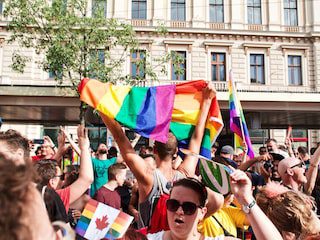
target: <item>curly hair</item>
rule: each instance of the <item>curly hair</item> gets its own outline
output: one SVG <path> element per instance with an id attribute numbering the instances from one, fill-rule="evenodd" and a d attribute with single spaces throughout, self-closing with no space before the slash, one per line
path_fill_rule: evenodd
<path id="1" fill-rule="evenodd" d="M 260 207 L 280 231 L 292 232 L 298 235 L 302 234 L 306 234 L 310 233 L 311 229 L 310 223 L 313 218 L 315 213 L 312 210 L 313 202 L 310 197 L 302 193 L 290 190 L 279 192 L 279 194 L 273 194 L 274 190 L 270 190 L 270 186 L 267 186 L 260 189 L 260 193 L 257 194 L 257 202 Z"/>
<path id="2" fill-rule="evenodd" d="M 15 165 L 14 162 L 5 158 L 0 154 L 0 192 L 3 194 L 0 194 L 0 204 L 1 208 L 0 213 L 0 229 L 1 235 L 0 239 L 9 239 L 6 237 L 10 236 L 10 239 L 15 240 L 25 240 L 32 239 L 32 234 L 30 230 L 30 226 L 23 222 L 24 209 L 28 204 L 28 202 L 32 200 L 28 196 L 30 188 L 31 183 L 33 178 L 33 171 L 32 166 L 28 163 L 24 165 Z M 3 235 L 6 238 L 2 238 Z"/>

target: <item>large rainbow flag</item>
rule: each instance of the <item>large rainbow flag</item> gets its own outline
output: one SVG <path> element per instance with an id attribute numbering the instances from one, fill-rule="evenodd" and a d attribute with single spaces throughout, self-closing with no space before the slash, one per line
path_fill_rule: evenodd
<path id="1" fill-rule="evenodd" d="M 238 148 L 243 148 L 244 143 L 246 145 L 247 153 L 247 154 L 250 158 L 250 159 L 254 158 L 254 153 L 251 142 L 248 129 L 246 123 L 241 104 L 238 98 L 237 97 L 237 92 L 232 78 L 232 74 L 230 71 L 229 84 L 228 83 L 229 91 L 229 99 L 230 121 L 230 128 L 233 133 L 234 131 L 235 147 Z"/>
<path id="2" fill-rule="evenodd" d="M 114 119 L 123 125 L 135 131 L 141 135 L 161 142 L 166 142 L 169 128 L 177 138 L 181 147 L 186 147 L 191 137 L 199 116 L 202 99 L 202 90 L 208 85 L 204 80 L 190 81 L 185 83 L 174 85 L 167 85 L 152 87 L 142 87 L 116 86 L 109 83 L 105 83 L 95 80 L 83 79 L 78 88 L 81 100 L 109 117 Z M 206 125 L 205 134 L 202 144 L 200 155 L 210 157 L 212 144 L 221 131 L 223 124 L 219 106 L 216 98 L 214 98 L 211 105 Z"/>
<path id="3" fill-rule="evenodd" d="M 91 198 L 86 205 L 78 222 L 76 228 L 76 232 L 81 236 L 85 238 L 90 240 L 107 239 L 114 239 L 121 238 L 127 230 L 133 219 L 133 217 L 121 211 L 104 204 L 96 201 Z"/>

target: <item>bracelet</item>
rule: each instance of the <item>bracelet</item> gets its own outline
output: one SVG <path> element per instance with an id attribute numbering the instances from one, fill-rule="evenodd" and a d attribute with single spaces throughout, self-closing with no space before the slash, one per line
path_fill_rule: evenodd
<path id="1" fill-rule="evenodd" d="M 245 213 L 249 214 L 251 210 L 256 204 L 255 198 L 254 200 L 253 198 L 252 202 L 247 205 L 242 205 L 242 209 Z"/>

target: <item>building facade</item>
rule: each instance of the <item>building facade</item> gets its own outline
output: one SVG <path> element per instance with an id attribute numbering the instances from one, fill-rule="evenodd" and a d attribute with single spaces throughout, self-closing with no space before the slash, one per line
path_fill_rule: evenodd
<path id="1" fill-rule="evenodd" d="M 124 0 L 91 0 L 88 5 L 88 13 L 92 14 L 96 3 L 104 7 L 106 18 L 116 18 L 133 25 L 140 43 L 139 52 L 128 54 L 127 61 L 123 66 L 124 72 L 142 76 L 144 71 L 138 68 L 136 61 L 146 56 L 145 51 L 150 53 L 149 61 L 156 67 L 156 59 L 169 52 L 174 52 L 185 60 L 179 65 L 185 71 L 177 75 L 171 63 L 167 63 L 167 70 L 166 74 L 156 68 L 160 82 L 150 82 L 146 79 L 142 84 L 153 85 L 200 79 L 213 81 L 218 92 L 218 98 L 226 127 L 223 134 L 230 134 L 228 127 L 228 102 L 227 81 L 230 77 L 230 70 L 237 87 L 239 97 L 247 119 L 253 141 L 257 146 L 262 145 L 266 138 L 273 137 L 283 144 L 288 126 L 293 126 L 293 136 L 299 145 L 305 145 L 311 148 L 320 140 L 320 16 L 316 11 L 320 6 L 320 2 L 313 0 L 281 0 L 276 1 L 246 0 Z M 78 117 L 77 112 L 78 100 L 66 91 L 54 87 L 55 83 L 51 76 L 37 67 L 36 63 L 39 56 L 29 49 L 22 50 L 27 52 L 32 60 L 28 65 L 24 74 L 15 74 L 10 68 L 12 53 L 19 45 L 7 45 L 4 40 L 9 36 L 4 27 L 7 22 L 2 18 L 3 30 L 0 34 L 2 41 L 0 49 L 0 115 L 9 123 L 30 123 L 55 125 L 60 124 L 73 124 Z M 159 26 L 164 26 L 168 29 L 166 35 L 160 34 L 157 30 Z"/>

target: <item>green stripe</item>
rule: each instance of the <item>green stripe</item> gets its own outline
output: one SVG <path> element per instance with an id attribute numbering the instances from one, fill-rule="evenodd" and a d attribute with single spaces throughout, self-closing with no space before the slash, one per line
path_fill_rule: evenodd
<path id="1" fill-rule="evenodd" d="M 79 220 L 80 221 L 85 223 L 89 225 L 89 224 L 91 220 L 91 219 L 88 218 L 82 215 Z"/>
<path id="2" fill-rule="evenodd" d="M 211 182 L 207 174 L 207 173 L 204 168 L 201 162 L 200 162 L 199 166 L 200 172 L 202 179 L 206 186 L 207 186 L 212 190 L 216 192 L 218 192 L 218 191 Z"/>
<path id="3" fill-rule="evenodd" d="M 133 87 L 124 100 L 120 110 L 115 119 L 126 126 L 127 127 L 131 129 L 135 129 L 136 128 L 137 116 L 138 115 L 142 105 L 144 103 L 148 89 L 147 87 Z"/>

